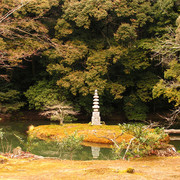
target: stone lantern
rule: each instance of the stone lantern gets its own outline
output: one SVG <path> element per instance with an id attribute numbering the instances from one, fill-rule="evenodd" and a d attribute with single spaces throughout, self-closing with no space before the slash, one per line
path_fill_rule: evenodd
<path id="1" fill-rule="evenodd" d="M 101 125 L 100 120 L 101 122 L 99 108 L 100 108 L 99 105 L 99 97 L 96 89 L 93 97 L 93 107 L 92 105 L 93 110 L 92 114 L 91 123 L 93 125 Z"/>

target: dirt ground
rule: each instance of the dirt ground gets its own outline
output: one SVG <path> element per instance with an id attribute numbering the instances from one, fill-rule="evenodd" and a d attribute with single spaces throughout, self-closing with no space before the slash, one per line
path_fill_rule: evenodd
<path id="1" fill-rule="evenodd" d="M 180 179 L 180 155 L 175 157 L 156 157 L 146 158 L 135 160 L 130 161 L 116 160 L 110 160 L 78 161 L 63 160 L 53 159 L 34 159 L 30 158 L 24 159 L 10 159 L 5 163 L 0 165 L 0 179 L 17 180 L 59 180 L 63 179 L 68 180 L 104 180 L 114 180 L 118 179 L 127 180 L 169 180 Z M 133 168 L 135 172 L 133 173 L 127 173 L 127 168 Z"/>

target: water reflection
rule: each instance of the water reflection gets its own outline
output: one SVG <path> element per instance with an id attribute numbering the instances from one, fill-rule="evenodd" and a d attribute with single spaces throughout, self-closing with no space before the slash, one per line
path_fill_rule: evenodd
<path id="1" fill-rule="evenodd" d="M 99 156 L 100 151 L 100 147 L 95 147 L 91 146 L 92 155 L 94 159 L 97 159 Z"/>

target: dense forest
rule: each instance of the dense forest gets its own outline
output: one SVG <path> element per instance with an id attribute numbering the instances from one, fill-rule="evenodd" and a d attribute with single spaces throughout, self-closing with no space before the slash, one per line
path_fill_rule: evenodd
<path id="1" fill-rule="evenodd" d="M 176 0 L 1 0 L 0 7 L 0 113 L 11 113 L 16 111 L 28 109 L 37 110 L 43 110 L 48 105 L 67 104 L 72 106 L 78 111 L 85 115 L 90 114 L 92 110 L 92 97 L 96 88 L 100 97 L 101 114 L 105 117 L 108 115 L 124 113 L 127 120 L 146 120 L 149 113 L 162 112 L 174 109 L 174 116 L 176 119 L 180 111 L 180 62 L 179 58 L 180 48 L 180 1 Z"/>

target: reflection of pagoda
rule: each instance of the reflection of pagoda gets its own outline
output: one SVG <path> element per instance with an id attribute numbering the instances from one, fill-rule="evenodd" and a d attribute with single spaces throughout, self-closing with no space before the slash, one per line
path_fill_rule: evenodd
<path id="1" fill-rule="evenodd" d="M 93 158 L 95 158 L 95 159 L 99 157 L 100 147 L 95 147 L 91 146 L 92 154 Z"/>
<path id="2" fill-rule="evenodd" d="M 93 107 L 92 105 L 93 110 L 92 114 L 91 123 L 93 125 L 101 125 L 100 122 L 100 116 L 99 107 L 100 109 L 99 104 L 99 97 L 96 89 L 93 97 Z"/>

